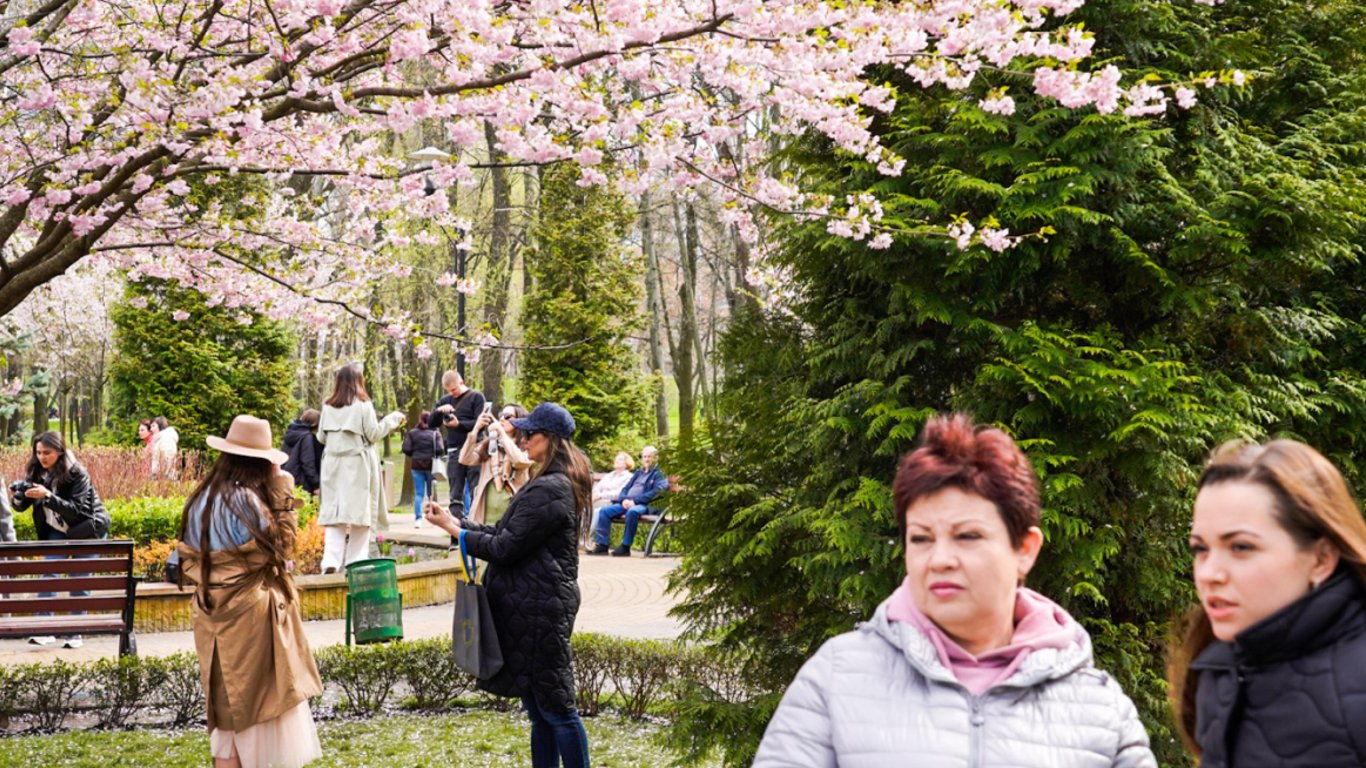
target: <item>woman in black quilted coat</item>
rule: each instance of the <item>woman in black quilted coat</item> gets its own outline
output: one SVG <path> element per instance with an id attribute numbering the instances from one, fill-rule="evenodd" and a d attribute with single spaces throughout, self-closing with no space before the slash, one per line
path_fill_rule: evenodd
<path id="1" fill-rule="evenodd" d="M 591 471 L 585 456 L 571 441 L 576 423 L 563 406 L 542 402 L 527 417 L 510 422 L 522 433 L 520 444 L 539 470 L 513 498 L 505 514 L 494 526 L 458 519 L 434 501 L 425 507 L 428 521 L 457 537 L 463 527 L 468 553 L 489 563 L 484 580 L 504 662 L 500 672 L 478 683 L 480 688 L 496 695 L 520 697 L 531 721 L 532 768 L 586 768 L 589 764 L 587 735 L 575 705 L 576 696 L 570 638 L 579 606 L 577 533 L 580 517 L 589 507 L 591 495 Z"/>
<path id="2" fill-rule="evenodd" d="M 1366 764 L 1366 522 L 1338 470 L 1316 450 L 1294 440 L 1274 440 L 1263 445 L 1234 443 L 1217 449 L 1200 482 L 1190 536 L 1195 580 L 1201 603 L 1184 642 L 1173 656 L 1171 689 L 1182 733 L 1203 768 L 1253 768 L 1257 767 L 1358 768 Z"/>

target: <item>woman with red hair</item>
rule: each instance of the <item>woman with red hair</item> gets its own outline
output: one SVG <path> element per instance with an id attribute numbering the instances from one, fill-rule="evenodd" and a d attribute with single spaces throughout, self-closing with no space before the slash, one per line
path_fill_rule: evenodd
<path id="1" fill-rule="evenodd" d="M 1111 677 L 1093 667 L 1091 643 L 1086 631 L 1058 605 L 1022 585 L 1041 549 L 1040 504 L 1034 471 L 1014 441 L 1000 429 L 976 426 L 962 414 L 932 418 L 923 431 L 921 445 L 902 460 L 892 488 L 905 555 L 906 578 L 859 629 L 828 640 L 797 674 L 768 726 L 754 765 L 818 767 L 905 765 L 911 759 L 934 765 L 1011 766 L 1015 768 L 1156 767 L 1135 707 Z"/>

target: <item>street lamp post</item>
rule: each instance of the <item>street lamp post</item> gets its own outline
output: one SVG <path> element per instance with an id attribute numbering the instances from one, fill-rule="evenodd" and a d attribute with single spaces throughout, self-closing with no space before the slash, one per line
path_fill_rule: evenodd
<path id="1" fill-rule="evenodd" d="M 456 290 L 457 312 L 457 335 L 464 336 L 466 321 L 466 296 L 462 289 L 466 271 L 466 254 L 459 244 L 463 238 L 464 232 L 456 232 L 459 236 L 454 239 L 447 237 L 451 248 L 454 271 L 457 277 Z M 410 159 L 433 162 L 451 157 L 449 153 L 430 145 L 406 155 Z M 457 346 L 456 368 L 461 377 L 465 377 L 465 356 L 461 347 Z M 429 176 L 425 183 L 425 191 L 429 196 L 437 191 Z"/>

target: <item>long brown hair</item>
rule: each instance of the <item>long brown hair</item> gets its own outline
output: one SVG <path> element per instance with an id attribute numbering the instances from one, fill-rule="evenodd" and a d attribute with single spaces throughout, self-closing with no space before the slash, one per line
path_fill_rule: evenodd
<path id="1" fill-rule="evenodd" d="M 211 555 L 210 538 L 213 527 L 213 513 L 219 504 L 244 525 L 261 551 L 265 552 L 271 565 L 281 574 L 286 573 L 286 562 L 291 555 L 294 530 L 285 530 L 273 520 L 267 508 L 267 486 L 274 467 L 267 459 L 222 453 L 186 501 L 177 537 L 184 541 L 190 514 L 201 501 L 199 540 L 195 544 L 201 555 L 202 570 L 199 579 L 199 591 L 206 607 L 212 604 L 206 586 L 211 583 Z"/>
<path id="2" fill-rule="evenodd" d="M 1260 444 L 1236 441 L 1223 444 L 1214 451 L 1197 488 L 1203 488 L 1225 482 L 1244 482 L 1263 486 L 1273 495 L 1275 519 L 1303 550 L 1324 539 L 1333 543 L 1362 583 L 1366 585 L 1366 521 L 1339 470 L 1316 450 L 1296 440 L 1279 439 Z M 1194 738 L 1198 676 L 1189 674 L 1190 663 L 1215 640 L 1211 623 L 1202 606 L 1197 606 L 1186 615 L 1182 639 L 1172 652 L 1168 670 L 1170 696 L 1180 734 L 1191 753 L 1201 754 Z"/>
<path id="3" fill-rule="evenodd" d="M 337 374 L 333 394 L 325 401 L 326 405 L 340 408 L 347 406 L 356 400 L 366 401 L 370 400 L 364 381 L 363 373 L 359 363 L 353 363 L 340 368 Z"/>
<path id="4" fill-rule="evenodd" d="M 31 441 L 31 457 L 26 469 L 26 480 L 35 483 L 41 483 L 45 474 L 50 474 L 47 487 L 54 492 L 69 482 L 76 461 L 74 457 L 68 452 L 61 434 L 55 431 L 45 431 L 34 436 Z M 44 469 L 35 452 L 39 444 L 59 453 L 59 457 L 50 470 Z"/>
<path id="5" fill-rule="evenodd" d="M 566 474 L 570 481 L 574 496 L 575 513 L 578 526 L 581 530 L 587 522 L 591 504 L 592 480 L 591 466 L 585 454 L 569 439 L 548 432 L 542 433 L 547 440 L 545 460 L 537 469 L 535 476 L 538 477 L 553 468 L 557 468 Z"/>

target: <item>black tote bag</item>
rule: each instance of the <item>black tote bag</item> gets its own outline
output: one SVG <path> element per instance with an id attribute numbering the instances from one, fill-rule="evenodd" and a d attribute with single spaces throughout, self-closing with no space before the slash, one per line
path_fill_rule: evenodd
<path id="1" fill-rule="evenodd" d="M 465 542 L 466 532 L 462 530 L 459 538 L 460 554 L 466 575 L 464 580 L 457 578 L 455 594 L 452 639 L 453 643 L 452 652 L 454 661 L 459 668 L 481 680 L 490 678 L 502 668 L 503 660 L 485 587 L 477 581 L 477 562 L 467 552 Z"/>

